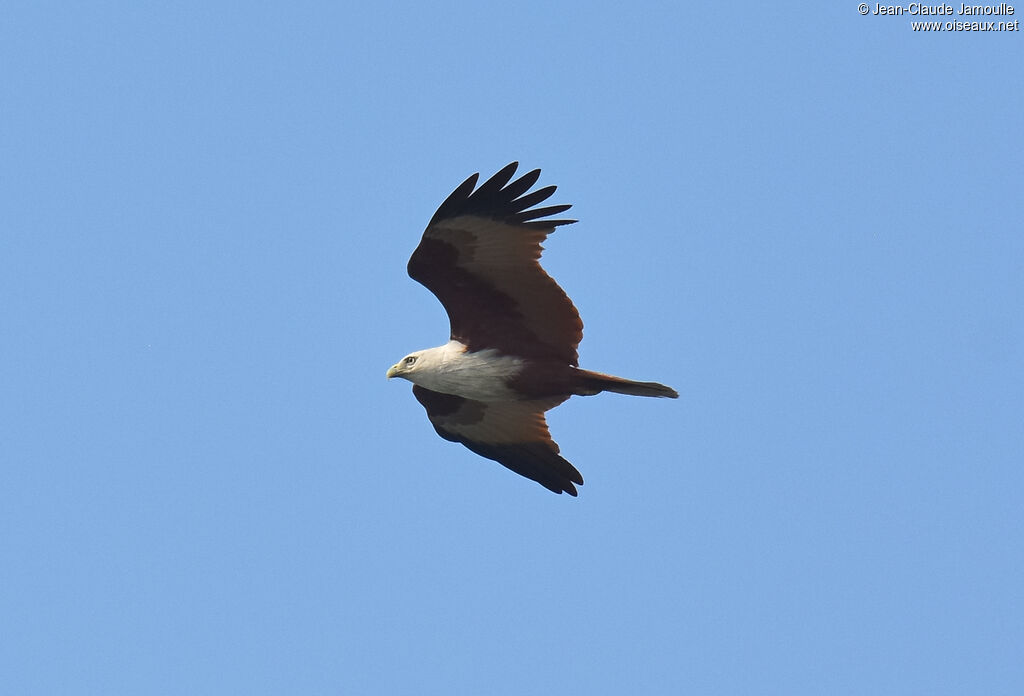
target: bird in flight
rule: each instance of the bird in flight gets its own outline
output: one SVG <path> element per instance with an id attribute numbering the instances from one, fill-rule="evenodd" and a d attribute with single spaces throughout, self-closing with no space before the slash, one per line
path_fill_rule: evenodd
<path id="1" fill-rule="evenodd" d="M 409 276 L 424 285 L 440 300 L 450 319 L 450 340 L 444 345 L 410 353 L 386 371 L 387 378 L 400 377 L 413 383 L 413 394 L 425 409 L 429 420 L 441 438 L 459 443 L 556 493 L 575 495 L 584 478 L 560 453 L 549 433 L 544 414 L 574 395 L 589 396 L 605 391 L 638 396 L 678 398 L 677 392 L 664 384 L 629 380 L 579 368 L 577 348 L 582 338 L 582 323 L 572 301 L 539 264 L 544 239 L 557 228 L 577 221 L 550 217 L 568 210 L 572 205 L 533 207 L 549 198 L 557 187 L 549 186 L 527 193 L 541 175 L 538 168 L 512 181 L 519 164 L 513 161 L 477 188 L 478 174 L 473 174 L 449 195 L 434 214 L 407 265 Z"/>

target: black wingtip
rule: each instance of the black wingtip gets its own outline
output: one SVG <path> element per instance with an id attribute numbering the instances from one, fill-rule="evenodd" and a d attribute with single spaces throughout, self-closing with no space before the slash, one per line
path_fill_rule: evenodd
<path id="1" fill-rule="evenodd" d="M 513 180 L 519 165 L 518 161 L 513 161 L 501 169 L 477 187 L 479 173 L 470 176 L 444 200 L 432 217 L 429 224 L 464 215 L 474 215 L 533 228 L 548 229 L 576 221 L 563 219 L 553 220 L 539 218 L 560 213 L 571 208 L 571 204 L 562 204 L 533 210 L 529 209 L 547 199 L 555 192 L 557 186 L 549 185 L 528 193 L 539 178 L 541 170 L 536 168 Z"/>

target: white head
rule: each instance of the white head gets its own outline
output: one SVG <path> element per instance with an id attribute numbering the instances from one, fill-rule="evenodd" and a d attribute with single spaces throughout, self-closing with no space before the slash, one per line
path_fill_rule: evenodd
<path id="1" fill-rule="evenodd" d="M 424 374 L 438 369 L 442 361 L 445 347 L 437 347 L 414 352 L 408 355 L 387 370 L 387 378 L 399 377 L 418 384 L 418 377 Z"/>

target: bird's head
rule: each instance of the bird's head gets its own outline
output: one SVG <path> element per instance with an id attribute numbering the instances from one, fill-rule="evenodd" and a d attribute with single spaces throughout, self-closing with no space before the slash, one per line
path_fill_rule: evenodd
<path id="1" fill-rule="evenodd" d="M 399 377 L 413 381 L 412 375 L 422 362 L 420 358 L 422 357 L 421 352 L 417 352 L 408 355 L 387 370 L 386 377 L 389 379 L 395 377 Z"/>

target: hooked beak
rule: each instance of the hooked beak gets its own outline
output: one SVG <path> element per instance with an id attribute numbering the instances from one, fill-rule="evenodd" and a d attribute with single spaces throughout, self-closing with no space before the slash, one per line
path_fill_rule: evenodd
<path id="1" fill-rule="evenodd" d="M 398 369 L 399 365 L 396 364 L 388 369 L 386 373 L 386 378 L 391 379 L 389 378 L 395 377 L 398 373 Z"/>

